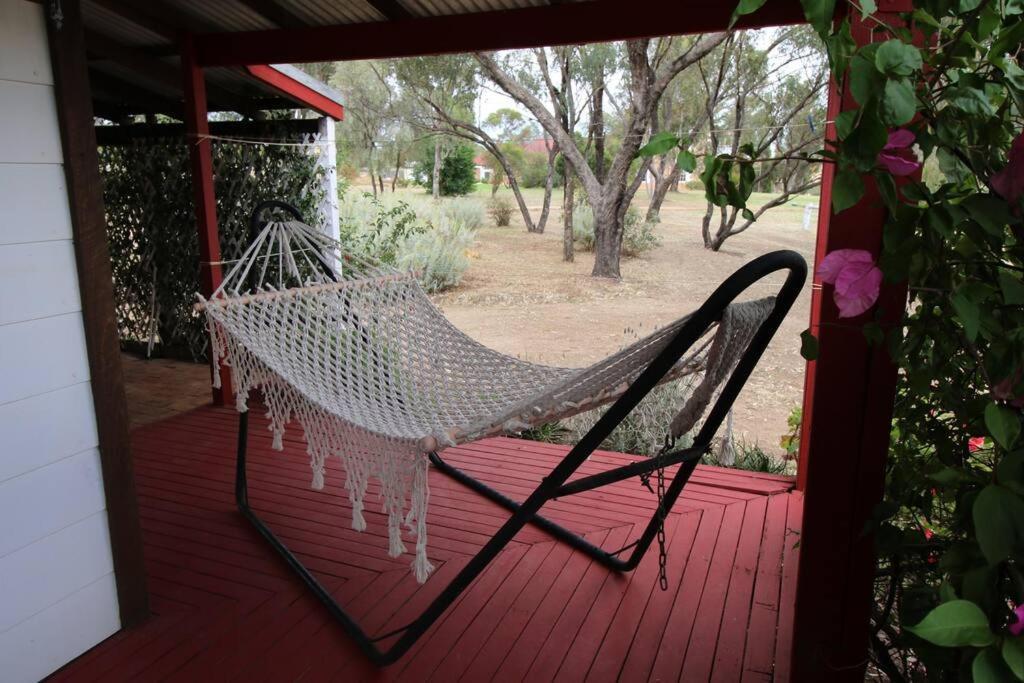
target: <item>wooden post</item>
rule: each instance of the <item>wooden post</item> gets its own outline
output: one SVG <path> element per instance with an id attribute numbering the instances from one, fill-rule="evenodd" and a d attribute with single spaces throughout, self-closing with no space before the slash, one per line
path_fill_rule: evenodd
<path id="1" fill-rule="evenodd" d="M 218 232 L 212 163 L 212 152 L 209 131 L 205 81 L 202 67 L 197 64 L 192 36 L 185 33 L 181 43 L 181 63 L 183 75 L 183 83 L 186 141 L 189 151 L 194 203 L 196 215 L 200 260 L 200 287 L 202 295 L 209 297 L 222 281 L 221 257 Z M 218 371 L 221 376 L 221 388 L 213 390 L 213 402 L 218 405 L 229 404 L 231 395 L 230 375 L 224 368 L 211 366 L 211 374 Z"/>
<path id="2" fill-rule="evenodd" d="M 80 4 L 79 0 L 64 0 L 60 4 L 47 3 L 45 10 L 57 108 L 87 350 L 113 562 L 122 628 L 136 625 L 148 616 L 148 600 L 140 524 L 135 491 L 128 431 L 128 421 L 115 310 L 111 265 L 107 243 L 106 226 Z"/>
<path id="3" fill-rule="evenodd" d="M 874 508 L 882 497 L 897 372 L 884 346 L 868 346 L 862 325 L 874 319 L 874 310 L 853 319 L 839 319 L 830 286 L 823 286 L 816 276 L 811 305 L 811 330 L 819 339 L 819 358 L 807 366 L 797 489 L 805 493 L 793 635 L 792 674 L 793 681 L 862 681 L 868 656 L 869 623 L 876 561 L 873 535 L 864 533 Z M 866 178 L 866 193 L 858 204 L 835 216 L 831 209 L 831 186 L 835 173 L 834 165 L 824 165 L 815 264 L 834 249 L 862 249 L 880 255 L 886 211 L 873 181 Z M 883 329 L 899 321 L 906 303 L 906 285 L 884 285 L 876 309 L 881 311 Z M 873 30 L 872 19 L 861 20 L 857 12 L 850 12 L 853 36 L 859 46 L 889 37 Z M 856 106 L 849 89 L 839 93 L 834 80 L 829 91 L 828 118 L 831 122 L 842 111 Z M 889 23 L 898 24 L 897 12 L 912 10 L 907 0 L 880 0 L 878 17 Z M 829 124 L 825 135 L 834 140 L 834 125 Z"/>

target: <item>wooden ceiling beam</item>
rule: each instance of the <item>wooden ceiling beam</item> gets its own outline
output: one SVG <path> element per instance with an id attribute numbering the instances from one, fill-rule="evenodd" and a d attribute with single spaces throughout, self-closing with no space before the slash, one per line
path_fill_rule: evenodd
<path id="1" fill-rule="evenodd" d="M 202 66 L 295 63 L 400 57 L 523 48 L 721 31 L 728 27 L 734 4 L 717 0 L 649 0 L 642 9 L 631 8 L 621 0 L 591 0 L 510 10 L 354 24 L 259 31 L 218 33 L 196 36 L 197 59 Z M 802 23 L 806 22 L 800 0 L 776 0 L 739 19 L 735 28 L 754 28 Z"/>

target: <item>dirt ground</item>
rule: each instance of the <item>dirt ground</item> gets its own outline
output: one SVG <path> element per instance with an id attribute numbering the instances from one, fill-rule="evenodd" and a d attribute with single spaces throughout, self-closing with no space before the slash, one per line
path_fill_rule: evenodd
<path id="1" fill-rule="evenodd" d="M 682 192 L 667 199 L 657 231 L 663 245 L 640 257 L 623 260 L 621 282 L 591 278 L 592 254 L 578 253 L 575 263 L 562 263 L 559 211 L 554 212 L 546 234 L 527 234 L 520 221 L 507 228 L 486 227 L 480 230 L 466 277 L 458 288 L 437 296 L 436 301 L 453 323 L 482 343 L 503 352 L 534 361 L 569 366 L 586 365 L 696 308 L 725 277 L 755 256 L 781 248 L 796 250 L 811 262 L 815 230 L 802 230 L 804 206 L 818 199 L 803 196 L 794 203 L 766 213 L 758 223 L 743 234 L 731 238 L 717 254 L 704 249 L 699 232 L 704 200 L 699 192 Z M 805 364 L 799 354 L 799 333 L 808 327 L 810 288 L 808 284 L 738 400 L 735 415 L 735 435 L 779 455 L 779 439 L 787 430 L 786 417 L 801 401 Z M 760 285 L 752 295 L 768 294 L 782 284 L 782 275 Z M 535 216 L 539 214 L 540 194 L 528 196 Z M 641 191 L 637 200 L 647 207 Z"/>

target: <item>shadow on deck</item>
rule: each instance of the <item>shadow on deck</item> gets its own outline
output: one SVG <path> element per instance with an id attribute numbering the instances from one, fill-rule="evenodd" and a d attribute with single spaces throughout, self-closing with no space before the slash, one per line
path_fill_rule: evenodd
<path id="1" fill-rule="evenodd" d="M 532 680 L 787 680 L 801 503 L 790 478 L 700 466 L 667 521 L 669 590 L 659 590 L 656 545 L 635 572 L 617 576 L 530 526 L 522 532 L 400 662 L 377 671 L 235 509 L 233 495 L 236 414 L 232 409 L 206 407 L 135 429 L 133 449 L 153 617 L 140 627 L 120 632 L 56 673 L 56 680 L 434 680 L 445 681 Z M 434 471 L 430 474 L 429 552 L 437 571 L 420 587 L 409 573 L 410 556 L 388 558 L 385 517 L 368 501 L 364 534 L 349 529 L 350 511 L 338 464 L 329 463 L 325 490 L 309 490 L 310 470 L 299 430 L 286 434 L 284 454 L 272 451 L 265 421 L 254 414 L 250 434 L 250 493 L 252 505 L 370 633 L 383 633 L 406 623 L 424 607 L 508 516 L 505 511 Z M 548 504 L 542 512 L 610 550 L 631 541 L 656 506 L 655 496 L 632 480 Z M 565 447 L 497 437 L 445 451 L 446 460 L 513 497 L 525 497 L 566 451 Z M 636 457 L 598 451 L 578 474 L 590 474 Z"/>

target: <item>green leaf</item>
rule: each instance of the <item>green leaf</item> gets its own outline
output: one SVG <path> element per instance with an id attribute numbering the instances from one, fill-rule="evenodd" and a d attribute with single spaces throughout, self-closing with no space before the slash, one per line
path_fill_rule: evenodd
<path id="1" fill-rule="evenodd" d="M 845 18 L 834 33 L 828 36 L 824 40 L 832 72 L 838 74 L 845 73 L 849 65 L 849 61 L 856 52 L 857 46 L 853 38 L 849 18 Z"/>
<path id="2" fill-rule="evenodd" d="M 982 647 L 992 644 L 995 639 L 989 628 L 988 621 L 983 611 L 974 603 L 966 600 L 953 600 L 939 605 L 926 615 L 922 621 L 914 626 L 907 627 L 909 631 L 928 642 L 945 647 Z"/>
<path id="3" fill-rule="evenodd" d="M 832 203 L 834 212 L 839 213 L 857 203 L 864 194 L 864 184 L 860 174 L 851 168 L 845 168 L 837 173 L 834 180 L 832 190 Z"/>
<path id="4" fill-rule="evenodd" d="M 959 0 L 957 4 L 959 13 L 964 13 L 972 11 L 976 9 L 980 5 L 982 0 Z"/>
<path id="5" fill-rule="evenodd" d="M 877 11 L 877 5 L 875 0 L 861 0 L 860 7 L 861 5 L 861 18 L 866 19 L 870 15 Z"/>
<path id="6" fill-rule="evenodd" d="M 809 361 L 818 359 L 819 344 L 817 338 L 808 329 L 800 333 L 801 342 L 800 353 L 803 358 Z"/>
<path id="7" fill-rule="evenodd" d="M 749 209 L 744 207 L 741 211 L 741 214 L 744 219 L 750 221 L 756 221 L 756 217 L 754 213 Z"/>
<path id="8" fill-rule="evenodd" d="M 1017 638 L 1007 638 L 1003 640 L 1002 653 L 1003 659 L 1014 675 L 1019 679 L 1024 680 L 1024 640 Z"/>
<path id="9" fill-rule="evenodd" d="M 754 12 L 764 5 L 767 0 L 740 0 L 736 8 L 736 15 L 746 15 Z"/>
<path id="10" fill-rule="evenodd" d="M 965 334 L 970 342 L 974 342 L 977 337 L 980 325 L 980 309 L 977 303 L 965 291 L 957 291 L 951 298 L 952 305 L 960 321 L 964 328 Z"/>
<path id="11" fill-rule="evenodd" d="M 861 106 L 865 106 L 883 87 L 884 77 L 878 70 L 874 62 L 870 60 L 862 53 L 851 59 L 849 77 L 851 91 L 855 99 Z"/>
<path id="12" fill-rule="evenodd" d="M 881 44 L 875 55 L 875 67 L 881 72 L 889 76 L 903 77 L 908 76 L 921 69 L 922 63 L 920 52 L 917 48 L 898 39 L 891 39 Z"/>
<path id="13" fill-rule="evenodd" d="M 677 165 L 683 172 L 693 172 L 697 165 L 697 159 L 694 154 L 687 150 L 682 150 L 677 157 Z"/>
<path id="14" fill-rule="evenodd" d="M 988 233 L 998 237 L 1002 235 L 1005 227 L 1014 219 L 1006 202 L 999 198 L 990 194 L 975 194 L 966 199 L 962 204 L 972 218 L 978 222 Z"/>
<path id="15" fill-rule="evenodd" d="M 853 163 L 858 170 L 866 172 L 872 170 L 876 166 L 878 155 L 886 144 L 888 137 L 888 130 L 873 113 L 865 111 L 858 125 L 847 137 L 843 142 L 842 149 L 844 158 Z"/>
<path id="16" fill-rule="evenodd" d="M 976 655 L 972 664 L 972 676 L 974 683 L 1006 683 L 1012 679 L 1003 662 L 998 647 L 987 647 Z"/>
<path id="17" fill-rule="evenodd" d="M 648 143 L 638 150 L 638 156 L 649 157 L 661 155 L 676 147 L 680 141 L 679 137 L 671 133 L 664 132 L 652 136 Z"/>
<path id="18" fill-rule="evenodd" d="M 972 517 L 978 544 L 990 566 L 995 565 L 1013 556 L 1015 550 L 1024 531 L 1024 500 L 1002 485 L 989 484 L 977 496 L 972 507 Z"/>
<path id="19" fill-rule="evenodd" d="M 1024 282 L 1009 272 L 1004 271 L 1000 271 L 999 275 L 1000 289 L 1002 290 L 1004 302 L 1007 305 L 1015 306 L 1024 305 Z"/>
<path id="20" fill-rule="evenodd" d="M 906 79 L 895 80 L 890 79 L 886 82 L 881 103 L 881 112 L 883 120 L 890 126 L 901 126 L 911 121 L 917 110 L 917 100 L 913 85 Z"/>
<path id="21" fill-rule="evenodd" d="M 803 8 L 806 19 L 823 39 L 830 33 L 832 20 L 835 8 L 836 0 L 801 0 L 801 4 Z"/>
<path id="22" fill-rule="evenodd" d="M 845 139 L 853 129 L 857 119 L 858 110 L 848 110 L 842 112 L 835 117 L 834 123 L 837 135 L 840 140 Z"/>
<path id="23" fill-rule="evenodd" d="M 986 427 L 997 443 L 1008 450 L 1012 448 L 1020 434 L 1021 427 L 1019 414 L 1011 408 L 994 403 L 989 403 L 986 407 L 984 413 L 984 419 Z"/>

